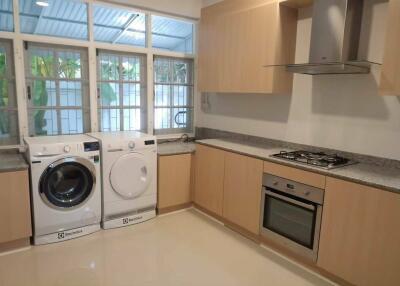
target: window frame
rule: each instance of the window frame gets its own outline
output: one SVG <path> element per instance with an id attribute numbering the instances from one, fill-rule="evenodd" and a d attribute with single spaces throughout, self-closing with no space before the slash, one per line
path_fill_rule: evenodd
<path id="1" fill-rule="evenodd" d="M 157 108 L 160 109 L 168 109 L 170 114 L 169 118 L 170 122 L 170 128 L 159 128 L 157 129 L 154 125 L 154 134 L 158 135 L 179 134 L 192 133 L 194 128 L 193 122 L 194 106 L 194 93 L 195 87 L 194 82 L 194 61 L 190 59 L 175 58 L 171 57 L 159 56 L 154 56 L 154 112 Z M 190 68 L 187 75 L 188 79 L 188 83 L 178 83 L 171 80 L 167 82 L 158 82 L 156 75 L 156 65 L 155 63 L 157 59 L 165 60 L 169 60 L 169 79 L 173 78 L 173 72 L 172 67 L 174 62 L 179 62 L 187 63 Z M 163 86 L 167 86 L 169 89 L 169 105 L 156 105 L 156 88 L 158 85 Z M 185 105 L 174 105 L 174 87 L 184 87 L 188 88 L 186 100 L 187 104 Z M 174 117 L 174 109 L 187 109 L 186 116 L 186 127 L 182 128 L 174 128 L 174 120 L 177 125 L 180 125 L 175 121 L 176 115 Z M 154 115 L 154 122 L 155 120 L 155 113 Z"/>
<path id="2" fill-rule="evenodd" d="M 57 134 L 48 134 L 43 136 L 64 135 L 81 134 L 90 132 L 90 104 L 88 56 L 86 49 L 76 47 L 25 42 L 24 46 L 25 50 L 24 56 L 25 62 L 25 77 L 27 92 L 27 109 L 29 121 L 29 136 L 42 136 L 35 133 L 36 126 L 32 116 L 31 118 L 31 113 L 37 111 L 48 111 L 55 112 L 57 120 Z M 35 76 L 31 74 L 31 59 L 29 47 L 33 47 L 33 49 L 41 49 L 50 51 L 54 55 L 53 68 L 53 76 Z M 64 78 L 60 76 L 57 61 L 60 59 L 59 54 L 65 52 L 72 52 L 80 54 L 80 72 L 81 74 L 79 78 Z M 35 81 L 44 81 L 47 85 L 47 82 L 54 82 L 55 96 L 55 105 L 47 106 L 35 106 L 32 101 L 34 87 L 33 86 Z M 80 83 L 81 99 L 81 106 L 75 105 L 61 105 L 61 98 L 62 92 L 61 83 L 63 82 L 68 83 L 72 82 L 76 83 Z M 76 132 L 62 133 L 62 111 L 82 111 L 82 132 Z"/>
<path id="3" fill-rule="evenodd" d="M 9 121 L 9 129 L 11 129 L 10 125 L 14 124 L 15 134 L 10 133 L 9 139 L 0 139 L 0 145 L 6 146 L 11 145 L 20 141 L 20 138 L 18 122 L 18 107 L 16 87 L 15 66 L 13 51 L 13 42 L 10 40 L 0 38 L 0 47 L 4 48 L 6 57 L 5 67 L 6 67 L 4 76 L 0 76 L 0 80 L 4 80 L 8 82 L 7 86 L 8 92 L 8 98 L 9 104 L 6 106 L 0 106 L 0 111 L 6 113 Z M 12 113 L 14 113 L 17 119 L 16 122 L 12 120 Z M 8 143 L 1 143 L 3 141 Z M 9 102 L 12 101 L 12 104 Z M 11 67 L 12 68 L 6 68 Z"/>
<path id="4" fill-rule="evenodd" d="M 18 148 L 24 150 L 24 138 L 29 136 L 28 128 L 29 124 L 27 102 L 27 93 L 25 80 L 24 57 L 24 42 L 41 43 L 79 47 L 87 49 L 89 57 L 89 81 L 90 103 L 90 114 L 91 132 L 98 131 L 97 86 L 96 50 L 99 49 L 132 53 L 141 53 L 147 55 L 147 111 L 148 115 L 147 124 L 148 128 L 147 133 L 153 134 L 154 117 L 153 96 L 154 96 L 153 75 L 153 56 L 168 56 L 172 57 L 193 59 L 195 63 L 195 87 L 193 95 L 195 99 L 194 104 L 196 111 L 197 101 L 197 76 L 196 72 L 197 60 L 199 19 L 194 17 L 172 14 L 169 12 L 162 12 L 136 6 L 102 1 L 103 0 L 80 0 L 87 4 L 88 18 L 88 40 L 80 40 L 40 35 L 25 34 L 20 32 L 19 4 L 19 0 L 13 0 L 14 32 L 0 31 L 0 38 L 12 40 L 14 49 L 13 53 L 15 64 L 15 80 L 19 83 L 16 88 L 18 108 L 19 144 L 8 146 L 4 146 L 0 145 L 0 149 Z M 98 42 L 94 42 L 93 23 L 93 8 L 94 4 L 122 9 L 129 11 L 144 13 L 146 16 L 146 47 L 133 46 L 120 44 L 114 44 Z M 194 30 L 193 53 L 189 54 L 152 48 L 151 19 L 151 15 L 157 15 L 179 20 L 194 23 Z M 158 138 L 178 138 L 183 134 L 179 134 L 157 135 Z M 193 126 L 196 126 L 196 113 L 194 111 Z M 190 132 L 189 137 L 195 134 Z"/>
<path id="5" fill-rule="evenodd" d="M 119 130 L 115 131 L 132 131 L 132 129 L 124 129 L 124 110 L 140 109 L 140 116 L 141 128 L 136 131 L 146 132 L 148 128 L 147 123 L 148 119 L 147 102 L 147 57 L 145 54 L 133 53 L 119 52 L 107 50 L 97 50 L 97 78 L 98 112 L 98 131 L 103 132 L 111 132 L 114 130 L 102 130 L 101 121 L 102 123 L 102 117 L 101 112 L 104 110 L 118 110 L 120 114 L 119 122 Z M 119 80 L 103 80 L 101 75 L 100 66 L 101 56 L 102 52 L 106 55 L 118 57 L 118 66 Z M 123 65 L 123 57 L 137 57 L 140 63 L 140 77 L 139 81 L 133 80 L 125 80 L 121 77 Z M 118 84 L 119 93 L 118 96 L 119 105 L 102 106 L 101 103 L 102 98 L 101 95 L 101 90 L 99 86 L 102 83 L 109 83 Z M 140 105 L 124 105 L 124 84 L 140 84 Z"/>

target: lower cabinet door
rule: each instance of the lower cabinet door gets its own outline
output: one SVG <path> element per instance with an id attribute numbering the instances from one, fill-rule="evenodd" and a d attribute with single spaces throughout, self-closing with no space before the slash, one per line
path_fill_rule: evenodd
<path id="1" fill-rule="evenodd" d="M 191 203 L 191 176 L 192 154 L 184 154 L 182 155 L 160 156 L 158 160 L 158 210 Z"/>
<path id="2" fill-rule="evenodd" d="M 30 206 L 29 183 L 28 170 L 21 171 L 0 173 L 0 243 L 10 242 L 19 239 L 31 237 L 31 215 Z"/>
<path id="3" fill-rule="evenodd" d="M 327 178 L 318 259 L 318 266 L 344 279 L 353 284 L 361 286 L 374 286 L 378 285 L 393 286 L 400 285 L 400 194 L 393 193 L 332 178 Z"/>
<path id="4" fill-rule="evenodd" d="M 260 204 L 262 187 L 263 161 L 257 159 L 228 152 L 225 153 L 224 192 L 223 217 L 237 225 L 255 234 L 259 235 L 260 209 Z"/>
<path id="5" fill-rule="evenodd" d="M 222 216 L 223 199 L 224 169 L 224 157 L 225 151 L 198 144 L 197 143 L 196 148 L 195 188 L 194 199 L 196 204 L 213 213 Z"/>

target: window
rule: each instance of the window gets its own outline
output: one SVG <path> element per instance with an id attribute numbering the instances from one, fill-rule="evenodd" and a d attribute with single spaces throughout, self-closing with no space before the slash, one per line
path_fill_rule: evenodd
<path id="1" fill-rule="evenodd" d="M 18 128 L 18 121 L 16 96 L 15 89 L 14 66 L 12 54 L 12 45 L 11 41 L 3 40 L 0 39 L 0 145 L 15 145 L 19 143 Z"/>
<path id="2" fill-rule="evenodd" d="M 105 51 L 100 51 L 98 55 L 98 87 L 100 131 L 130 131 L 134 130 L 147 131 L 147 109 L 146 76 L 146 56 L 137 54 L 121 53 Z"/>
<path id="3" fill-rule="evenodd" d="M 94 37 L 96 41 L 129 45 L 144 46 L 146 45 L 146 18 L 145 14 L 141 13 L 132 12 L 128 10 L 105 7 L 98 5 L 94 5 Z"/>
<path id="4" fill-rule="evenodd" d="M 79 1 L 67 0 L 44 0 L 40 1 L 32 0 L 19 0 L 20 27 L 22 33 L 45 35 L 67 38 L 88 40 L 88 27 L 87 4 Z"/>
<path id="5" fill-rule="evenodd" d="M 153 44 L 151 45 L 155 48 L 164 49 L 177 52 L 181 52 L 190 54 L 193 53 L 193 46 L 194 24 L 192 23 L 159 16 L 152 16 L 152 38 Z"/>
<path id="6" fill-rule="evenodd" d="M 0 3 L 0 31 L 8 31 L 12 32 L 14 30 L 13 15 L 13 5 L 12 0 L 1 0 Z"/>
<path id="7" fill-rule="evenodd" d="M 26 65 L 25 72 L 27 80 L 28 100 L 29 130 L 31 136 L 67 134 L 72 134 L 83 133 L 89 131 L 89 102 L 88 69 L 87 51 L 83 49 L 27 43 Z"/>
<path id="8" fill-rule="evenodd" d="M 191 132 L 193 128 L 192 124 L 193 112 L 193 60 L 185 59 L 179 59 L 163 57 L 155 57 L 154 65 L 155 95 L 154 106 L 155 128 L 155 134 L 161 134 Z"/>

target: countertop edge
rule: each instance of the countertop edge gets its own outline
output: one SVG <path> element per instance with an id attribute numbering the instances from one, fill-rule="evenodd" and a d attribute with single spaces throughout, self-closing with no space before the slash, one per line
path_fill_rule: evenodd
<path id="1" fill-rule="evenodd" d="M 342 179 L 347 181 L 352 182 L 371 187 L 398 194 L 400 194 L 400 189 L 394 188 L 387 186 L 379 184 L 371 183 L 373 182 L 361 180 L 353 177 L 340 175 L 341 174 L 335 174 L 325 170 L 321 169 L 312 168 L 305 165 L 295 164 L 287 161 L 281 160 L 275 158 L 259 156 L 239 151 L 235 149 L 226 148 L 210 143 L 197 141 L 196 144 L 212 147 L 226 151 L 230 151 L 241 155 L 245 155 L 254 158 L 261 159 L 261 160 L 279 164 L 286 166 L 295 168 L 323 175 L 329 177 L 338 179 Z M 240 144 L 247 145 L 242 143 L 237 143 Z"/>

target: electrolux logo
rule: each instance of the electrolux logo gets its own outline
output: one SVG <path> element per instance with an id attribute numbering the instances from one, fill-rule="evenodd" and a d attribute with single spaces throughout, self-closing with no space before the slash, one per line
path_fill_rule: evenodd
<path id="1" fill-rule="evenodd" d="M 61 240 L 67 238 L 68 236 L 72 236 L 77 235 L 84 232 L 83 231 L 82 229 L 77 229 L 79 230 L 75 230 L 68 232 L 59 232 L 57 236 L 59 240 Z"/>
<path id="2" fill-rule="evenodd" d="M 122 223 L 125 225 L 136 221 L 144 219 L 143 218 L 143 216 L 137 216 L 139 217 L 128 218 L 124 218 L 122 219 Z"/>

